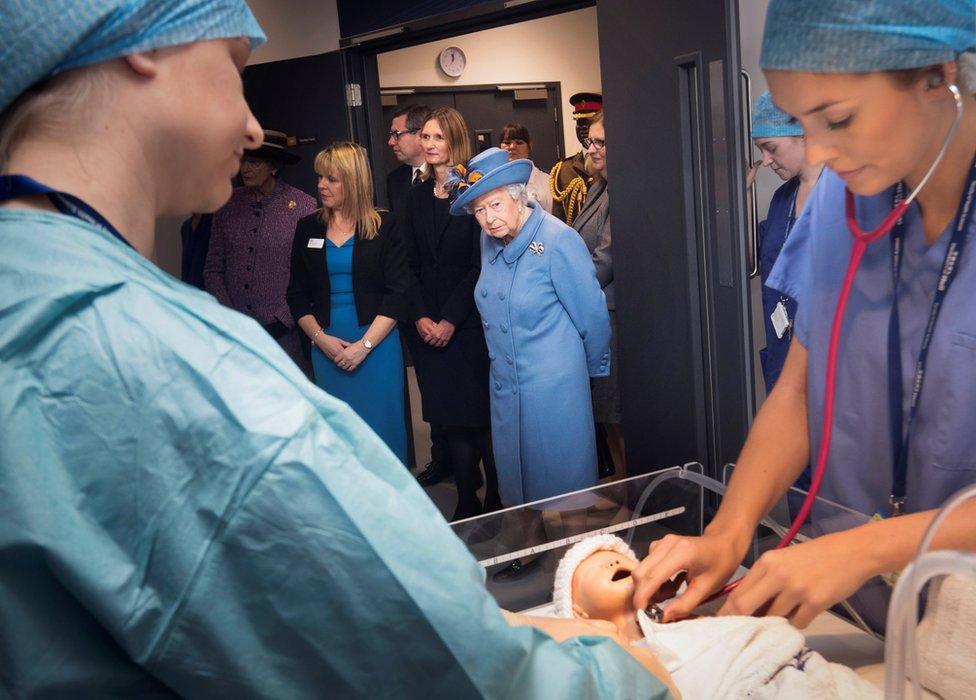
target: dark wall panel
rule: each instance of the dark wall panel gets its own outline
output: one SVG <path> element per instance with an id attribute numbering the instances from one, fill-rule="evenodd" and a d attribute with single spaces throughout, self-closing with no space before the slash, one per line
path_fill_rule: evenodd
<path id="1" fill-rule="evenodd" d="M 737 369 L 718 371 L 722 355 L 736 352 L 740 279 L 734 278 L 732 288 L 724 290 L 715 266 L 717 251 L 727 251 L 731 241 L 715 241 L 715 216 L 732 216 L 728 211 L 715 213 L 714 163 L 728 170 L 719 183 L 726 187 L 736 179 L 730 168 L 739 167 L 733 153 L 715 161 L 715 151 L 735 145 L 712 142 L 708 89 L 724 90 L 724 84 L 709 85 L 709 63 L 721 60 L 731 73 L 738 59 L 729 60 L 726 32 L 725 4 L 714 0 L 638 3 L 627 0 L 598 0 L 601 69 L 605 104 L 624 424 L 630 473 L 696 460 L 712 465 L 736 457 L 748 421 L 737 384 L 743 379 Z M 689 99 L 697 101 L 698 114 L 688 114 Z M 725 225 L 726 235 L 736 227 Z"/>
<path id="2" fill-rule="evenodd" d="M 487 0 L 416 0 L 412 3 L 400 0 L 337 0 L 338 11 L 341 37 L 351 37 L 408 22 L 458 10 L 463 10 L 485 4 L 498 4 Z"/>
<path id="3" fill-rule="evenodd" d="M 344 72 L 340 51 L 313 56 L 253 65 L 246 68 L 243 75 L 245 95 L 253 112 L 264 128 L 278 130 L 299 138 L 301 142 L 294 150 L 302 156 L 302 161 L 294 166 L 283 166 L 279 172 L 286 182 L 317 197 L 317 178 L 313 168 L 314 158 L 318 151 L 333 141 L 350 139 L 349 115 L 346 106 Z"/>

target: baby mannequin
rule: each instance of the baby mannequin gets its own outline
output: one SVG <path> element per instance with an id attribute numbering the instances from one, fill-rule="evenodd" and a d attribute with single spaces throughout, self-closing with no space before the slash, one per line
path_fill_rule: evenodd
<path id="1" fill-rule="evenodd" d="M 848 667 L 827 662 L 818 654 L 806 648 L 804 636 L 781 617 L 705 617 L 666 624 L 655 623 L 643 612 L 633 608 L 634 585 L 631 574 L 639 563 L 635 554 L 620 538 L 612 535 L 598 535 L 579 542 L 567 551 L 557 569 L 554 584 L 553 605 L 556 616 L 588 621 L 607 620 L 614 624 L 623 638 L 633 647 L 649 650 L 664 667 L 684 699 L 741 697 L 772 698 L 812 697 L 823 698 L 881 698 L 880 690 L 861 679 Z"/>

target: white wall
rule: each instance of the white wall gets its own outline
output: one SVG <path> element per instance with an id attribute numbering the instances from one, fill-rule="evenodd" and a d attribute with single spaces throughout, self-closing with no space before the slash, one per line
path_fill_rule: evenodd
<path id="1" fill-rule="evenodd" d="M 263 63 L 324 53 L 339 50 L 339 26 L 336 0 L 248 0 L 249 5 L 268 38 L 267 42 L 253 52 L 249 64 Z"/>
<path id="2" fill-rule="evenodd" d="M 254 51 L 250 57 L 249 64 L 256 64 L 317 54 L 339 50 L 339 30 L 336 0 L 249 0 L 249 5 L 268 38 L 267 42 Z M 180 225 L 186 216 L 160 218 L 156 224 L 156 249 L 152 258 L 161 268 L 178 277 L 180 273 L 181 243 L 179 236 Z"/>
<path id="3" fill-rule="evenodd" d="M 596 7 L 584 9 L 491 29 L 389 52 L 378 55 L 380 87 L 418 87 L 537 82 L 561 82 L 564 136 L 567 152 L 574 152 L 577 142 L 568 99 L 572 94 L 583 91 L 601 92 Z M 437 66 L 437 56 L 446 46 L 459 46 L 467 57 L 467 67 L 461 78 L 453 79 L 443 74 Z"/>

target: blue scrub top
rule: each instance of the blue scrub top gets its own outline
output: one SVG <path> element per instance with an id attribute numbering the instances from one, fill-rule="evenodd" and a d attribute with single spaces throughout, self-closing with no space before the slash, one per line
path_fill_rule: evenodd
<path id="1" fill-rule="evenodd" d="M 762 299 L 766 347 L 760 351 L 760 356 L 765 387 L 767 395 L 771 392 L 783 368 L 792 336 L 792 329 L 787 329 L 782 337 L 777 337 L 771 318 L 779 301 L 783 302 L 790 320 L 795 320 L 797 307 L 796 301 L 788 295 L 768 286 L 768 278 L 795 222 L 795 203 L 800 181 L 799 177 L 794 177 L 780 186 L 773 195 L 766 218 L 760 225 L 760 267 L 762 283 Z"/>
<path id="2" fill-rule="evenodd" d="M 893 450 L 890 436 L 887 373 L 887 334 L 893 294 L 890 238 L 886 237 L 868 247 L 848 301 L 840 347 L 832 444 L 820 495 L 866 514 L 888 514 L 892 479 Z M 959 488 L 976 481 L 976 303 L 976 252 L 970 243 L 960 261 L 957 276 L 946 298 L 929 351 L 927 373 L 911 440 L 908 464 L 906 511 L 913 512 L 937 507 Z M 784 248 L 767 284 L 793 296 L 799 304 L 794 334 L 808 352 L 808 422 L 812 462 L 818 453 L 822 428 L 825 376 L 830 328 L 853 243 L 845 220 L 844 181 L 826 169 Z M 951 232 L 949 226 L 932 246 L 925 239 L 918 205 L 913 203 L 905 215 L 905 248 L 898 299 L 900 317 L 903 415 L 907 418 L 915 365 Z M 875 228 L 892 208 L 893 188 L 872 197 L 856 197 L 858 220 L 865 231 Z M 869 622 L 880 629 L 884 625 L 883 608 L 872 605 Z M 841 529 L 824 522 L 824 530 Z"/>

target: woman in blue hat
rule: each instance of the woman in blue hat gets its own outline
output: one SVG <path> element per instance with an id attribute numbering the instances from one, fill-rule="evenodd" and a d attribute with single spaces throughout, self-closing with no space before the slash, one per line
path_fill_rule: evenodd
<path id="1" fill-rule="evenodd" d="M 761 60 L 776 104 L 797 120 L 805 133 L 807 162 L 828 167 L 786 245 L 768 283 L 799 302 L 794 336 L 781 377 L 756 418 L 721 508 L 701 538 L 667 537 L 655 543 L 637 573 L 636 605 L 645 605 L 661 584 L 682 569 L 688 572 L 689 588 L 666 612 L 666 620 L 680 617 L 725 583 L 744 556 L 758 520 L 776 503 L 808 462 L 824 465 L 821 496 L 876 518 L 852 529 L 812 517 L 816 539 L 764 554 L 725 602 L 721 613 L 786 615 L 801 628 L 826 608 L 857 593 L 851 601 L 872 627 L 883 629 L 887 597 L 879 575 L 900 570 L 910 560 L 937 507 L 958 489 L 976 480 L 976 252 L 973 248 L 976 136 L 972 50 L 976 47 L 976 4 L 971 0 L 889 0 L 868 2 L 773 0 L 768 8 Z M 970 510 L 941 528 L 934 547 L 976 547 Z M 847 296 L 843 325 L 833 345 L 835 306 Z M 827 374 L 836 365 L 835 381 Z"/>
<path id="2" fill-rule="evenodd" d="M 552 635 L 510 626 L 485 587 L 483 571 L 395 455 L 348 406 L 314 386 L 258 323 L 158 269 L 152 263 L 156 216 L 213 211 L 226 202 L 243 154 L 260 147 L 262 134 L 244 99 L 240 73 L 263 34 L 243 0 L 3 0 L 0 7 L 0 290 L 0 695 L 12 697 L 446 697 L 571 696 L 586 687 L 602 697 L 664 697 L 666 688 L 611 639 L 576 641 L 578 634 L 608 634 L 600 625 L 550 621 Z"/>
<path id="3" fill-rule="evenodd" d="M 532 162 L 524 159 L 508 160 L 508 152 L 491 147 L 471 160 L 456 181 L 460 192 L 450 208 L 453 215 L 471 212 L 481 227 L 481 273 L 475 289 L 475 299 L 482 319 L 491 362 L 490 387 L 492 436 L 501 500 L 507 505 L 526 503 L 593 486 L 598 478 L 589 378 L 608 375 L 610 330 L 606 302 L 585 244 L 576 232 L 529 200 L 525 186 L 532 172 Z"/>

